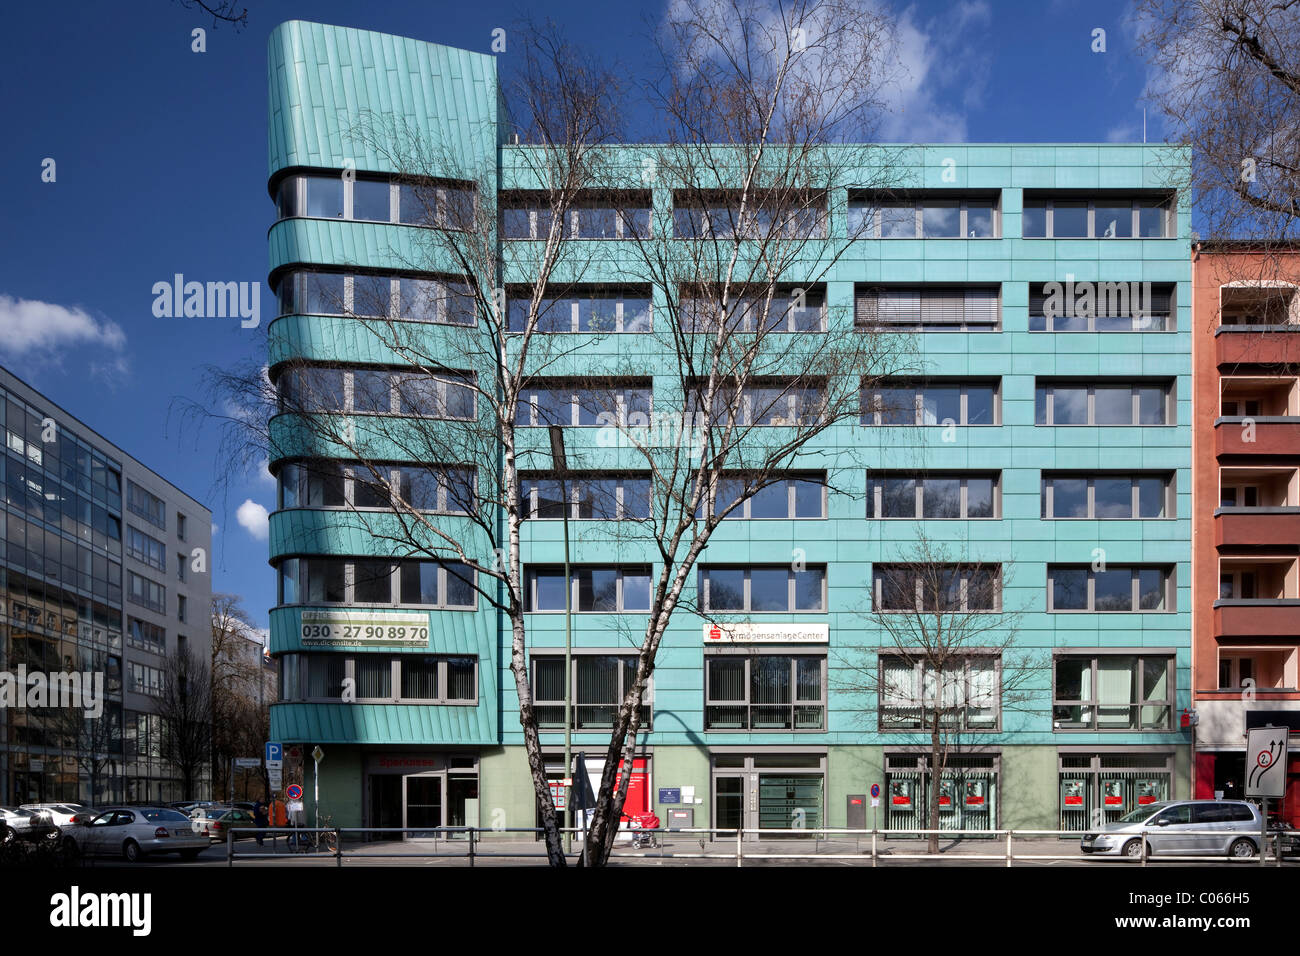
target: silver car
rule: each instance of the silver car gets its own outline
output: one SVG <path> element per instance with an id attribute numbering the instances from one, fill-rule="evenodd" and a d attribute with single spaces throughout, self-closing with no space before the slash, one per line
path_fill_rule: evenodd
<path id="1" fill-rule="evenodd" d="M 175 810 L 158 807 L 124 807 L 107 809 L 87 823 L 79 823 L 64 827 L 64 847 L 70 853 L 88 856 L 122 856 L 129 862 L 137 862 L 148 854 L 178 853 L 182 859 L 191 860 L 211 844 L 208 838 L 193 833 L 190 818 Z"/>
<path id="2" fill-rule="evenodd" d="M 1192 800 L 1188 801 L 1165 801 L 1142 806 L 1121 818 L 1083 836 L 1081 842 L 1081 850 L 1086 854 L 1115 855 L 1137 858 L 1142 855 L 1142 833 L 1146 832 L 1148 856 L 1188 855 L 1193 856 L 1224 855 L 1241 858 L 1253 857 L 1258 853 L 1261 822 L 1259 810 L 1248 801 Z"/>

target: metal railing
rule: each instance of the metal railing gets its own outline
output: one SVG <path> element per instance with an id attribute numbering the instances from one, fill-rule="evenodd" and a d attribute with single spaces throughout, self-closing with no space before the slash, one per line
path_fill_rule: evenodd
<path id="1" fill-rule="evenodd" d="M 1119 853 L 1084 853 L 1078 843 L 1084 834 L 1077 830 L 1027 829 L 935 830 L 919 829 L 893 830 L 834 828 L 751 829 L 721 828 L 619 829 L 611 860 L 628 861 L 640 859 L 733 861 L 738 868 L 748 861 L 791 861 L 827 860 L 869 862 L 872 867 L 897 861 L 964 861 L 1013 865 L 1017 862 L 1071 861 L 1077 863 L 1121 862 L 1145 866 L 1150 862 L 1205 862 L 1283 866 L 1285 834 L 1271 831 L 1260 853 L 1260 834 L 1238 830 L 1179 832 L 1188 838 L 1233 837 L 1250 840 L 1253 852 L 1247 857 L 1231 857 L 1225 853 L 1195 854 L 1160 852 L 1161 837 L 1172 838 L 1165 827 L 1150 827 L 1108 835 L 1117 841 Z M 341 867 L 345 857 L 359 861 L 385 859 L 465 859 L 472 868 L 478 859 L 546 860 L 541 828 L 414 827 L 330 827 L 231 828 L 226 831 L 227 866 L 238 860 L 329 859 Z M 996 840 L 1001 852 L 918 852 L 905 845 L 923 843 L 933 833 L 946 843 L 968 837 Z M 1015 840 L 1069 838 L 1074 847 L 1070 852 L 1051 853 L 1016 851 Z M 239 852 L 234 830 L 249 834 L 259 830 L 271 840 L 271 852 Z M 539 842 L 525 849 L 508 846 L 508 835 Z M 784 837 L 811 839 L 813 845 L 806 853 L 794 839 L 786 849 Z M 754 840 L 781 839 L 781 850 L 754 844 Z M 579 845 L 585 831 L 575 827 L 559 832 L 571 834 Z M 401 842 L 374 838 L 381 833 L 401 835 Z M 1123 852 L 1131 841 L 1140 841 L 1135 856 Z M 385 845 L 409 847 L 405 852 L 382 850 Z M 1300 863 L 1300 848 L 1295 848 L 1290 863 Z M 684 849 L 688 844 L 700 847 L 698 852 Z M 637 837 L 650 845 L 634 844 Z"/>

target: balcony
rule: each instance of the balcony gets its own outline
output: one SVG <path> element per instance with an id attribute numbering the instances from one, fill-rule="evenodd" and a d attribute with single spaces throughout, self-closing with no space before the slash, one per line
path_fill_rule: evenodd
<path id="1" fill-rule="evenodd" d="M 1250 418 L 1253 425 L 1248 428 L 1245 424 L 1246 418 L 1239 416 L 1216 418 L 1214 425 L 1216 455 L 1296 455 L 1300 450 L 1300 416 L 1263 416 Z"/>
<path id="2" fill-rule="evenodd" d="M 1215 330 L 1216 360 L 1220 366 L 1233 366 L 1253 364 L 1290 364 L 1300 362 L 1300 324 L 1283 324 L 1237 325 L 1220 326 Z"/>
<path id="3" fill-rule="evenodd" d="M 1294 637 L 1300 634 L 1300 599 L 1289 598 L 1285 599 L 1223 599 L 1214 601 L 1214 633 L 1216 637 L 1235 636 L 1264 637 Z"/>
<path id="4" fill-rule="evenodd" d="M 1230 546 L 1300 546 L 1300 507 L 1224 507 L 1215 510 L 1215 547 Z"/>
<path id="5" fill-rule="evenodd" d="M 1241 748 L 1246 730 L 1246 713 L 1250 710 L 1287 710 L 1300 709 L 1300 701 L 1282 691 L 1259 689 L 1254 700 L 1246 702 L 1239 691 L 1196 691 L 1194 702 L 1199 718 L 1196 734 L 1198 748 Z"/>

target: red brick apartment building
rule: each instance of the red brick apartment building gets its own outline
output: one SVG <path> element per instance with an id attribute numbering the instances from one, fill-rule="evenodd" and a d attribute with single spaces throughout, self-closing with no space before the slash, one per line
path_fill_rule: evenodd
<path id="1" fill-rule="evenodd" d="M 1197 243 L 1193 250 L 1193 455 L 1192 649 L 1193 701 L 1200 721 L 1195 731 L 1194 795 L 1201 798 L 1242 796 L 1246 728 L 1272 723 L 1290 726 L 1289 784 L 1281 812 L 1286 820 L 1300 827 L 1300 538 L 1300 245 L 1281 249 L 1241 243 Z"/>

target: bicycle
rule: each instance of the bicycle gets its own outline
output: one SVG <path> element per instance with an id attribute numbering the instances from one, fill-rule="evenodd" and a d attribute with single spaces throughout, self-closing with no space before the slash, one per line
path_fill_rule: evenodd
<path id="1" fill-rule="evenodd" d="M 336 831 L 331 829 L 323 831 L 319 830 L 313 832 L 311 844 L 313 851 L 337 852 L 338 838 Z M 318 826 L 324 828 L 332 827 L 332 816 L 325 815 L 320 818 Z"/>

